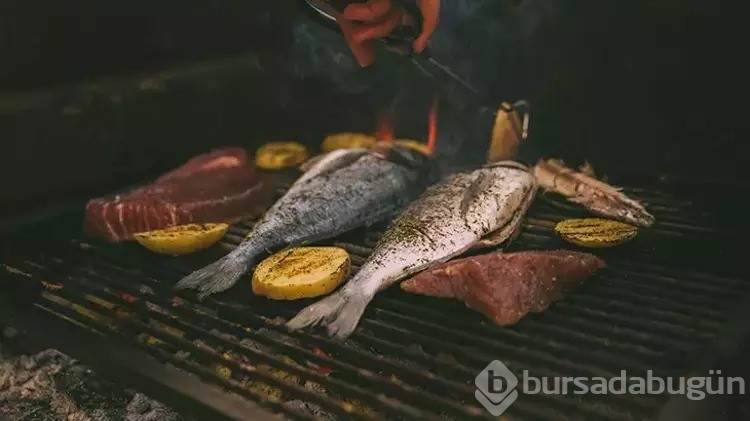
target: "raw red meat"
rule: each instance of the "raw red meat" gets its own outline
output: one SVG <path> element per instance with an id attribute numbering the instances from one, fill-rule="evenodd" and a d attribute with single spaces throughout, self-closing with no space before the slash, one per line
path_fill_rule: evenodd
<path id="1" fill-rule="evenodd" d="M 128 193 L 90 200 L 86 206 L 84 221 L 84 234 L 94 237 L 101 237 L 113 242 L 131 239 L 134 233 L 166 228 L 188 223 L 226 222 L 230 223 L 259 214 L 268 205 L 269 193 L 258 177 L 254 165 L 242 148 L 225 148 L 192 158 L 178 168 L 158 178 L 153 184 L 139 188 Z"/>
<path id="2" fill-rule="evenodd" d="M 568 290 L 580 284 L 599 269 L 605 267 L 605 263 L 596 256 L 586 253 L 561 250 L 554 251 L 528 251 L 512 253 L 493 253 L 459 259 L 442 264 L 425 271 L 401 283 L 401 288 L 408 292 L 442 298 L 457 298 L 470 307 L 484 314 L 498 325 L 506 326 L 515 324 L 530 312 L 543 312 L 554 302 L 560 300 Z"/>

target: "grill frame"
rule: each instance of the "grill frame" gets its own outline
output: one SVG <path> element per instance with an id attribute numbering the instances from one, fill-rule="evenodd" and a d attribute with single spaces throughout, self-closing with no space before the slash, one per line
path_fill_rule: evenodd
<path id="1" fill-rule="evenodd" d="M 440 323 L 446 321 L 439 318 L 435 321 L 431 321 L 429 317 L 436 317 L 441 315 L 429 309 L 429 305 L 414 308 L 410 308 L 410 301 L 402 301 L 393 298 L 385 291 L 386 299 L 376 301 L 381 304 L 372 304 L 373 309 L 369 309 L 362 324 L 375 333 L 355 333 L 355 337 L 359 336 L 363 338 L 362 341 L 374 344 L 387 352 L 396 353 L 405 353 L 404 348 L 378 337 L 378 332 L 392 333 L 394 325 L 420 326 L 426 329 L 432 329 L 432 333 L 422 334 L 407 330 L 402 330 L 401 334 L 408 334 L 417 339 L 423 344 L 448 350 L 454 350 L 460 353 L 466 353 L 466 351 L 439 340 L 441 332 Z M 45 307 L 55 306 L 56 297 L 66 298 L 70 301 L 85 306 L 92 310 L 116 320 L 117 316 L 116 311 L 91 302 L 81 301 L 82 296 L 77 294 L 99 290 L 98 294 L 105 296 L 103 298 L 116 305 L 150 314 L 154 318 L 159 319 L 164 322 L 170 322 L 168 316 L 158 316 L 158 312 L 153 311 L 143 304 L 134 305 L 111 291 L 101 290 L 102 277 L 91 280 L 85 280 L 79 273 L 75 282 L 66 282 L 64 288 L 59 291 L 51 291 L 41 288 L 39 283 L 36 283 L 37 288 L 33 288 L 33 292 L 24 295 L 29 299 L 36 302 L 35 306 L 37 309 Z M 386 393 L 396 393 L 394 387 L 400 387 L 398 383 L 391 384 L 378 377 L 373 375 L 372 370 L 360 370 L 356 363 L 363 363 L 364 367 L 373 367 L 372 356 L 365 350 L 359 350 L 355 351 L 345 345 L 329 339 L 319 332 L 300 332 L 289 336 L 302 338 L 306 341 L 317 344 L 327 349 L 345 350 L 348 360 L 343 362 L 324 358 L 314 353 L 286 343 L 286 350 L 310 361 L 335 367 L 343 371 L 356 373 L 386 388 Z M 556 218 L 561 219 L 560 211 L 564 210 L 571 216 L 585 215 L 585 213 L 568 205 L 563 205 L 559 202 L 553 201 L 554 207 L 549 203 L 545 203 L 542 199 L 542 205 L 535 204 L 525 221 L 523 232 L 515 244 L 521 244 L 542 246 L 551 244 L 549 233 L 552 221 Z M 705 294 L 703 305 L 708 302 L 707 296 L 718 293 L 714 285 L 708 286 L 701 283 L 701 279 L 705 282 L 706 280 L 734 288 L 733 293 L 740 292 L 740 288 L 745 295 L 749 292 L 747 281 L 716 276 L 709 274 L 690 282 L 686 292 L 679 298 L 664 300 L 660 303 L 664 306 L 659 311 L 671 312 L 676 314 L 697 308 L 698 301 L 687 304 L 680 301 L 688 297 L 695 299 L 701 294 Z M 672 241 L 681 242 L 706 236 L 715 236 L 719 231 L 715 228 L 703 226 L 691 221 L 687 216 L 680 215 L 659 222 L 651 233 L 646 235 L 656 235 Z M 592 323 L 586 320 L 586 317 L 607 317 L 611 320 L 622 323 L 624 319 L 612 315 L 600 314 L 595 311 L 582 311 L 581 308 L 586 308 L 586 304 L 597 300 L 606 300 L 606 298 L 596 297 L 588 297 L 582 300 L 580 294 L 575 291 L 548 311 L 555 312 L 556 317 L 574 321 L 574 326 L 581 328 L 592 328 Z M 436 379 L 425 374 L 428 371 L 420 371 L 408 366 L 404 362 L 390 361 L 385 358 L 381 360 L 390 370 L 405 374 L 405 380 L 415 382 L 424 377 L 430 378 L 438 387 L 448 391 L 462 391 L 467 394 L 472 392 L 470 386 L 459 386 L 452 381 L 441 378 Z M 482 418 L 486 418 L 488 414 L 477 413 L 473 409 L 455 405 L 455 402 L 447 402 L 436 400 L 434 395 L 425 394 L 416 390 L 407 390 L 407 395 L 416 399 L 427 399 L 419 405 L 423 406 L 434 405 L 447 411 L 455 416 L 463 416 L 476 415 Z M 413 418 L 432 419 L 428 414 L 410 411 L 408 407 L 404 408 L 406 412 L 399 412 L 399 403 L 394 403 L 389 400 L 381 401 L 379 397 L 375 398 L 368 396 L 366 390 L 363 394 L 346 382 L 342 384 L 334 384 L 334 389 L 345 390 L 350 394 L 361 395 L 390 408 L 391 415 L 400 415 L 407 419 Z M 228 303 L 211 299 L 207 300 L 214 309 L 219 308 L 219 316 L 226 315 L 235 320 L 241 320 L 252 326 L 263 326 L 264 321 L 261 316 L 255 315 L 251 316 L 240 314 L 243 307 L 235 307 L 235 303 Z M 501 349 L 506 354 L 523 355 L 517 358 L 522 359 L 530 357 L 554 365 L 558 365 L 562 363 L 549 360 L 549 348 L 539 352 L 514 345 L 499 345 L 494 341 L 486 340 L 487 346 L 493 350 Z M 704 368 L 714 365 L 717 355 L 713 342 L 729 335 L 714 333 L 711 337 L 707 337 L 701 346 L 693 349 L 694 355 L 686 355 L 681 359 L 675 357 L 675 365 L 688 361 L 697 361 L 697 355 L 711 349 L 710 356 L 700 364 Z M 550 418 L 558 414 L 544 407 L 540 408 L 539 401 L 533 400 L 528 403 L 522 403 L 520 399 L 513 407 L 521 415 L 525 415 L 529 418 Z M 76 270 L 57 267 L 53 260 L 49 260 L 32 276 L 36 281 L 54 276 L 64 277 L 73 275 Z M 659 204 L 656 196 L 649 197 L 650 191 L 642 189 L 628 189 L 627 193 L 639 198 L 644 198 L 655 207 L 654 212 L 659 220 L 668 207 Z M 353 260 L 355 264 L 361 263 L 361 258 L 356 258 L 356 251 L 360 253 L 364 250 L 357 250 L 358 244 L 353 247 L 347 245 L 353 237 L 361 236 L 366 239 L 359 243 L 372 244 L 372 237 L 360 231 L 346 235 L 338 241 L 332 242 L 338 245 L 346 247 L 355 252 Z M 186 341 L 181 342 L 180 339 L 158 329 L 152 328 L 147 325 L 141 325 L 141 329 L 168 344 L 184 346 Z M 664 407 L 666 401 L 655 402 L 647 398 L 636 397 L 624 403 L 640 406 L 644 409 L 650 409 L 654 414 Z M 499 332 L 496 327 L 484 325 L 470 325 L 482 319 L 468 315 L 469 311 L 464 309 L 465 313 L 460 314 L 469 329 L 473 329 L 484 333 Z M 614 281 L 614 285 L 609 285 L 609 297 L 628 297 L 632 300 L 634 295 L 628 294 L 627 287 L 630 283 L 626 280 L 621 281 Z M 535 316 L 529 316 L 530 321 L 524 321 L 523 329 L 529 330 L 543 336 L 549 332 L 549 326 L 535 318 Z M 527 337 L 525 333 L 520 333 L 514 328 L 502 330 L 503 337 L 518 341 L 524 341 L 531 346 L 539 344 L 539 340 Z M 667 338 L 658 336 L 650 338 L 654 346 L 675 341 L 683 340 L 690 336 L 690 332 L 679 332 L 675 329 L 673 338 Z M 110 278 L 107 285 L 115 285 L 122 290 L 134 296 L 143 296 L 143 292 L 121 280 L 116 282 Z M 82 255 L 76 255 L 75 247 L 81 247 L 80 243 L 71 248 L 68 244 L 66 253 L 73 253 L 72 256 L 63 254 L 63 266 L 75 266 L 76 259 L 82 259 Z M 100 247 L 94 244 L 89 251 L 105 253 L 99 257 L 108 257 L 109 263 L 115 266 L 117 258 L 112 256 L 113 247 L 119 246 Z M 316 403 L 323 403 L 324 409 L 346 416 L 355 415 L 347 411 L 348 407 L 330 403 L 323 400 Z M 631 321 L 631 326 L 625 326 L 621 328 L 626 339 L 621 342 L 627 345 L 627 335 L 639 335 L 644 336 L 643 326 L 633 325 Z M 747 327 L 742 325 L 742 319 L 725 319 L 714 327 L 717 333 L 720 328 L 732 325 L 740 326 L 744 331 L 740 336 L 747 335 Z M 58 299 L 57 303 L 59 312 L 72 320 L 81 319 L 82 315 L 70 309 L 65 310 L 65 305 L 61 305 Z M 562 408 L 581 409 L 579 405 L 572 405 L 563 398 L 557 397 L 547 397 L 553 404 L 558 405 Z M 224 361 L 231 369 L 243 371 L 242 365 L 223 360 L 220 355 L 202 355 L 208 360 L 215 361 Z M 681 281 L 672 277 L 658 274 L 651 274 L 653 277 L 652 281 L 664 285 Z M 174 275 L 168 275 L 169 281 L 162 281 L 158 279 L 152 279 L 153 283 L 150 287 L 155 289 L 167 288 L 169 283 L 179 278 Z M 251 353 L 261 361 L 283 367 L 286 371 L 291 369 L 282 360 L 264 359 L 262 354 Z M 257 340 L 261 339 L 277 347 L 285 348 L 285 344 L 280 340 L 276 340 L 271 336 L 264 335 L 252 336 Z M 584 408 L 584 413 L 593 416 L 599 416 L 603 417 L 609 414 L 590 404 Z M 487 351 L 480 357 L 473 355 L 463 356 L 475 361 L 475 366 L 485 359 L 485 364 L 492 360 L 491 351 Z M 313 370 L 303 368 L 295 374 L 315 380 L 320 380 L 320 377 L 316 377 Z M 247 228 L 247 223 L 243 229 L 242 224 L 233 228 L 226 240 L 238 240 L 231 235 L 242 234 Z M 645 351 L 637 347 L 621 348 L 620 354 L 625 354 L 629 353 L 645 355 Z M 564 361 L 562 367 L 572 368 L 576 370 L 591 370 L 591 366 L 573 364 Z M 620 261 L 617 265 L 625 265 L 628 269 L 622 270 L 622 274 L 633 274 L 629 270 L 635 266 L 635 262 Z M 169 306 L 164 297 L 160 298 L 158 291 L 155 296 L 148 297 L 149 301 L 160 303 L 164 306 Z M 409 357 L 414 358 L 426 365 L 440 364 L 415 354 Z M 651 263 L 644 269 L 647 273 L 662 264 L 670 264 L 670 261 L 661 262 L 657 259 L 656 263 Z M 670 203 L 675 211 L 679 211 L 679 208 L 692 205 L 686 201 Z M 476 339 L 478 336 L 462 336 L 463 332 L 453 332 L 452 339 Z M 701 320 L 706 319 L 715 315 L 710 309 L 702 311 Z M 111 330 L 107 324 L 99 324 L 98 329 L 112 335 Z M 424 299 L 416 296 L 411 302 L 435 303 L 430 299 Z M 420 319 L 407 314 L 413 311 L 427 317 Z M 621 311 L 623 306 L 628 310 L 628 306 L 633 307 L 633 302 L 625 303 L 619 302 Z M 144 259 L 161 260 L 161 258 L 153 255 L 148 256 L 142 253 Z M 704 218 L 708 213 L 701 211 L 695 211 L 696 217 Z M 179 295 L 187 297 L 187 301 L 195 302 L 194 297 L 189 293 Z M 591 337 L 587 338 L 586 334 L 581 334 L 580 339 L 593 343 Z M 269 378 L 263 374 L 258 375 L 260 379 L 273 382 L 273 378 Z M 664 327 L 658 325 L 652 328 L 659 332 L 664 332 Z M 127 266 L 128 257 L 121 257 L 122 253 L 113 253 L 119 255 L 121 259 L 125 259 L 124 265 Z M 727 301 L 720 300 L 711 304 L 715 307 Z M 271 330 L 280 334 L 282 327 L 277 326 Z M 290 309 L 284 314 L 287 319 L 294 311 Z M 222 245 L 225 249 L 232 246 L 225 240 Z M 603 257 L 608 263 L 612 261 L 612 257 L 606 257 L 607 251 Z M 200 315 L 203 325 L 209 322 L 202 318 L 210 316 Z M 90 320 L 82 320 L 91 327 L 94 323 Z M 644 305 L 648 302 L 642 296 L 640 305 Z M 557 349 L 565 348 L 566 344 L 557 344 Z M 227 321 L 218 319 L 210 323 L 221 323 Z M 367 314 L 376 314 L 375 319 L 368 318 Z M 258 313 L 262 315 L 267 308 L 261 308 Z M 131 263 L 149 261 L 134 259 Z M 655 286 L 651 291 L 658 292 L 660 287 Z M 158 273 L 165 273 L 168 269 L 160 269 Z M 462 368 L 458 371 L 463 370 L 464 375 L 471 374 Z M 33 260 L 31 266 L 27 265 L 26 269 L 33 269 Z M 179 314 L 187 319 L 190 314 Z M 594 331 L 596 335 L 600 333 L 606 337 L 603 332 Z M 224 343 L 231 349 L 232 343 Z M 702 369 L 697 364 L 693 369 Z M 576 300 L 579 304 L 583 301 L 580 307 L 576 306 Z M 274 310 L 267 314 L 278 314 Z M 575 333 L 575 329 L 568 329 L 571 333 Z M 388 320 L 397 322 L 389 325 Z M 86 258 L 83 258 L 82 264 L 86 264 Z M 301 308 L 301 304 L 293 307 L 292 308 Z M 644 263 L 640 262 L 637 265 L 642 267 Z M 541 403 L 545 402 L 544 398 L 540 398 Z M 59 253 L 60 248 L 53 248 Z M 255 305 L 259 300 L 252 300 Z M 135 252 L 135 248 L 127 253 Z M 617 310 L 617 302 L 615 302 L 615 310 Z M 451 307 L 448 308 L 458 308 L 455 305 Z M 513 362 L 509 363 L 513 369 Z M 672 212 L 676 215 L 680 212 Z M 616 250 L 611 254 L 617 254 Z M 216 249 L 212 252 L 216 255 Z M 107 262 L 105 259 L 99 262 Z M 71 273 L 65 273 L 67 269 Z M 722 292 L 720 286 L 718 292 Z M 273 305 L 272 302 L 265 305 Z M 505 358 L 503 362 L 509 362 Z M 367 419 L 366 415 L 361 419 Z M 607 397 L 604 401 L 609 402 Z M 660 205 L 664 209 L 659 209 Z M 115 263 L 111 263 L 113 258 Z M 746 300 L 750 302 L 750 297 Z M 181 311 L 172 309 L 176 312 Z M 369 357 L 370 361 L 366 361 Z M 477 369 L 474 373 L 478 373 Z M 205 373 L 208 377 L 212 377 Z"/>

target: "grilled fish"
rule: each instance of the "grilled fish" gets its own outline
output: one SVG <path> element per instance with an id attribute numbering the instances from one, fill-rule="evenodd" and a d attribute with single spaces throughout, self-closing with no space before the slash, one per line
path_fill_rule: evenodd
<path id="1" fill-rule="evenodd" d="M 186 276 L 176 284 L 175 289 L 193 289 L 198 291 L 201 299 L 211 294 L 229 289 L 269 250 L 295 246 L 334 237 L 352 229 L 373 224 L 395 216 L 437 179 L 437 168 L 430 157 L 405 147 L 380 145 L 372 150 L 362 149 L 337 150 L 326 155 L 313 164 L 266 213 L 237 248 L 219 260 Z"/>
<path id="2" fill-rule="evenodd" d="M 512 238 L 518 231 L 522 218 L 534 199 L 537 187 L 535 179 L 526 166 L 510 161 L 502 161 L 473 170 L 456 174 L 429 188 L 392 223 L 356 275 L 343 287 L 331 295 L 308 307 L 287 323 L 288 328 L 294 330 L 319 324 L 327 325 L 329 335 L 345 339 L 355 329 L 366 307 L 378 292 L 411 275 L 461 254 L 474 247 L 498 245 Z"/>
<path id="3" fill-rule="evenodd" d="M 580 204 L 595 214 L 615 219 L 630 224 L 642 227 L 650 227 L 655 221 L 655 217 L 647 211 L 642 204 L 628 197 L 617 188 L 595 178 L 590 165 L 584 165 L 579 172 L 565 166 L 562 161 L 553 159 L 548 160 L 540 160 L 534 168 L 534 173 L 540 186 L 546 190 L 550 190 L 567 197 L 569 201 Z"/>

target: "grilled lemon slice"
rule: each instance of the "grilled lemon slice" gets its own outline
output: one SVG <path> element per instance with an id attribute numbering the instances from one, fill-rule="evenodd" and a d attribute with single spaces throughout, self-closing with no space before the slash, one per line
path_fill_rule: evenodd
<path id="1" fill-rule="evenodd" d="M 415 140 L 403 139 L 398 139 L 393 141 L 393 144 L 416 150 L 426 155 L 431 155 L 427 144 Z"/>
<path id="2" fill-rule="evenodd" d="M 227 232 L 229 225 L 224 223 L 206 223 L 204 224 L 187 224 L 164 229 L 134 234 L 135 240 L 146 248 L 156 253 L 172 255 L 183 255 L 199 251 L 207 248 L 219 241 Z"/>
<path id="3" fill-rule="evenodd" d="M 307 160 L 309 154 L 305 146 L 296 142 L 270 142 L 260 147 L 256 152 L 255 160 L 257 166 L 263 169 L 272 170 L 295 167 Z"/>
<path id="4" fill-rule="evenodd" d="M 335 290 L 349 274 L 351 266 L 350 258 L 346 250 L 335 247 L 298 247 L 279 252 L 263 260 L 255 269 L 252 279 L 252 289 L 255 294 L 278 300 L 290 300 L 315 297 L 327 294 Z"/>
<path id="5" fill-rule="evenodd" d="M 369 149 L 373 147 L 376 143 L 376 137 L 362 133 L 345 132 L 330 135 L 325 138 L 321 145 L 322 152 L 329 152 L 340 149 L 366 148 Z"/>
<path id="6" fill-rule="evenodd" d="M 559 222 L 555 227 L 555 232 L 564 239 L 573 244 L 584 247 L 595 248 L 601 248 L 615 246 L 626 242 L 632 239 L 636 236 L 638 231 L 636 227 L 617 221 L 598 218 L 586 218 L 582 219 L 570 219 Z"/>

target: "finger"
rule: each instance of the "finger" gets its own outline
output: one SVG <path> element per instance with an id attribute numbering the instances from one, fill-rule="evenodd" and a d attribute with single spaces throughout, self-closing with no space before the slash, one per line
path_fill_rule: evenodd
<path id="1" fill-rule="evenodd" d="M 384 20 L 376 23 L 359 25 L 354 29 L 353 38 L 360 42 L 380 38 L 390 34 L 398 26 L 402 19 L 403 11 L 399 9 L 396 9 L 389 13 Z"/>
<path id="2" fill-rule="evenodd" d="M 345 18 L 350 20 L 357 21 L 371 22 L 380 20 L 394 8 L 391 0 L 369 0 L 364 3 L 356 3 L 348 5 L 343 12 Z"/>
<path id="3" fill-rule="evenodd" d="M 362 67 L 366 67 L 373 63 L 375 59 L 375 55 L 373 46 L 369 42 L 363 43 L 356 40 L 353 38 L 354 27 L 352 23 L 342 17 L 337 17 L 337 22 L 342 31 L 344 38 L 358 63 Z"/>
<path id="4" fill-rule="evenodd" d="M 423 20 L 421 33 L 413 43 L 413 48 L 415 52 L 420 53 L 425 49 L 430 38 L 437 27 L 439 20 L 440 0 L 417 0 L 418 6 L 422 14 Z"/>

